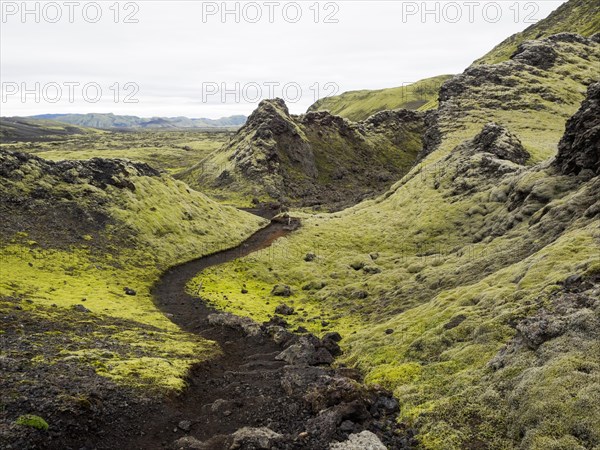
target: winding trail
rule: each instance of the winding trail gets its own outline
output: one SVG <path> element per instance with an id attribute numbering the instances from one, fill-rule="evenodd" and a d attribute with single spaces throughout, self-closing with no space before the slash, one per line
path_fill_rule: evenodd
<path id="1" fill-rule="evenodd" d="M 280 450 L 327 450 L 331 442 L 347 439 L 350 433 L 368 430 L 377 434 L 392 449 L 412 448 L 395 421 L 398 405 L 389 392 L 364 387 L 360 373 L 353 369 L 329 367 L 340 336 L 320 338 L 310 335 L 297 336 L 279 327 L 286 338 L 277 343 L 264 332 L 252 337 L 238 329 L 223 325 L 213 326 L 208 319 L 210 314 L 220 313 L 186 292 L 187 282 L 206 268 L 234 260 L 270 246 L 275 240 L 290 233 L 299 226 L 299 221 L 275 219 L 266 227 L 258 231 L 238 247 L 194 260 L 171 269 L 164 274 L 152 290 L 157 307 L 182 329 L 217 342 L 222 350 L 222 356 L 194 365 L 187 377 L 188 386 L 182 394 L 150 406 L 138 415 L 135 426 L 128 428 L 134 433 L 118 439 L 118 448 L 128 450 L 181 449 L 213 450 L 270 448 Z M 235 446 L 233 434 L 245 427 L 266 427 L 281 436 L 272 444 Z M 316 355 L 326 353 L 330 360 L 298 360 L 306 347 Z M 291 361 L 287 355 L 286 362 L 275 359 L 285 349 L 287 353 L 295 347 Z M 307 402 L 307 394 L 316 388 L 315 397 Z"/>
<path id="2" fill-rule="evenodd" d="M 149 411 L 142 419 L 144 436 L 134 436 L 122 446 L 128 449 L 149 449 L 169 447 L 180 437 L 191 436 L 206 443 L 206 449 L 223 449 L 228 435 L 245 426 L 256 427 L 267 426 L 275 430 L 288 432 L 301 431 L 303 422 L 311 415 L 305 405 L 286 396 L 279 382 L 284 362 L 275 360 L 275 356 L 281 352 L 281 347 L 270 339 L 260 338 L 251 339 L 237 330 L 221 326 L 210 326 L 207 315 L 218 312 L 186 292 L 186 283 L 204 269 L 231 261 L 268 247 L 277 239 L 288 234 L 299 225 L 296 220 L 291 223 L 272 221 L 269 225 L 257 232 L 238 247 L 194 260 L 172 268 L 163 275 L 152 291 L 156 305 L 178 326 L 187 331 L 217 342 L 223 351 L 223 355 L 194 366 L 187 381 L 189 386 L 182 395 L 169 400 L 157 411 Z M 187 433 L 177 427 L 183 419 L 191 422 L 191 429 Z M 297 448 L 309 448 L 299 442 Z"/>

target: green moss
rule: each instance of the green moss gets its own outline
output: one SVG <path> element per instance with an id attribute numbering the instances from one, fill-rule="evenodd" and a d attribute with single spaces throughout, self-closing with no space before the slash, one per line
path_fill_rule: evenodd
<path id="1" fill-rule="evenodd" d="M 568 32 L 577 33 L 589 37 L 596 33 L 600 32 L 600 12 L 597 6 L 593 0 L 570 0 L 562 5 L 547 18 L 529 27 L 525 30 L 510 37 L 501 43 L 486 55 L 476 61 L 475 64 L 493 64 L 508 60 L 522 42 L 535 39 L 539 39 L 563 32 Z"/>
<path id="2" fill-rule="evenodd" d="M 379 90 L 350 91 L 337 96 L 326 97 L 318 101 L 310 107 L 309 111 L 327 111 L 354 121 L 364 120 L 377 112 L 385 110 L 404 109 L 419 110 L 423 111 L 437 107 L 437 99 L 439 90 L 442 84 L 452 76 L 444 75 L 418 81 L 418 82 L 399 87 Z"/>
<path id="3" fill-rule="evenodd" d="M 18 425 L 30 427 L 43 431 L 48 431 L 49 427 L 48 423 L 42 418 L 38 416 L 30 414 L 28 414 L 19 417 L 15 422 Z"/>

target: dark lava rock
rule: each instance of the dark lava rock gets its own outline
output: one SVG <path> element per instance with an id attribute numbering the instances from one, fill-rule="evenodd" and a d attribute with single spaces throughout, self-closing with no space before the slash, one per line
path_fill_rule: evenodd
<path id="1" fill-rule="evenodd" d="M 550 44 L 544 41 L 526 41 L 519 45 L 517 51 L 512 55 L 511 59 L 532 66 L 545 70 L 550 69 L 554 64 L 557 58 L 557 53 Z"/>
<path id="2" fill-rule="evenodd" d="M 389 328 L 385 330 L 385 334 L 387 334 L 388 335 L 393 334 L 394 330 L 390 328 Z"/>
<path id="3" fill-rule="evenodd" d="M 338 343 L 336 342 L 340 342 L 342 340 L 342 336 L 337 332 L 330 332 L 325 334 L 322 340 L 328 340 Z"/>
<path id="4" fill-rule="evenodd" d="M 378 397 L 373 405 L 373 410 L 382 410 L 389 414 L 394 413 L 399 411 L 399 404 L 397 400 L 391 396 L 382 396 Z"/>
<path id="5" fill-rule="evenodd" d="M 179 428 L 184 431 L 190 431 L 192 424 L 192 422 L 188 420 L 183 420 L 178 423 L 178 428 Z"/>
<path id="6" fill-rule="evenodd" d="M 535 350 L 542 344 L 547 341 L 563 334 L 565 328 L 565 324 L 559 317 L 549 314 L 545 311 L 541 311 L 538 315 L 524 320 L 517 325 L 517 329 L 528 347 Z"/>
<path id="7" fill-rule="evenodd" d="M 311 262 L 315 260 L 316 258 L 316 254 L 312 253 L 307 253 L 304 258 L 304 261 L 309 262 Z"/>
<path id="8" fill-rule="evenodd" d="M 78 312 L 86 313 L 90 313 L 91 311 L 84 306 L 80 304 L 76 305 L 74 305 L 73 304 L 72 309 Z"/>
<path id="9" fill-rule="evenodd" d="M 588 89 L 586 98 L 577 112 L 567 123 L 565 133 L 559 144 L 558 153 L 554 164 L 564 175 L 577 175 L 582 171 L 587 170 L 596 175 L 600 175 L 600 83 L 593 83 Z"/>
<path id="10" fill-rule="evenodd" d="M 291 296 L 292 292 L 290 286 L 284 285 L 279 285 L 279 284 L 274 286 L 271 292 L 272 295 L 277 296 L 287 297 Z"/>
<path id="11" fill-rule="evenodd" d="M 524 148 L 519 139 L 506 128 L 495 123 L 487 123 L 480 133 L 471 141 L 471 145 L 474 151 L 490 153 L 499 159 L 508 160 L 518 164 L 524 164 L 529 159 L 530 155 Z"/>
<path id="12" fill-rule="evenodd" d="M 354 429 L 355 425 L 352 421 L 348 420 L 344 420 L 340 425 L 340 430 L 346 432 L 352 432 Z"/>
<path id="13" fill-rule="evenodd" d="M 128 287 L 125 287 L 124 290 L 125 294 L 130 296 L 134 296 L 138 293 L 136 291 Z"/>
<path id="14" fill-rule="evenodd" d="M 294 308 L 289 306 L 286 304 L 279 304 L 275 309 L 275 313 L 288 316 L 293 314 L 294 312 Z"/>

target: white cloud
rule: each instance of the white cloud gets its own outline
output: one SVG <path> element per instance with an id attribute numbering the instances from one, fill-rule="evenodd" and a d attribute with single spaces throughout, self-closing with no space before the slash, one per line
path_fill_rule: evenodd
<path id="1" fill-rule="evenodd" d="M 75 91 L 76 101 L 69 103 L 66 89 L 58 103 L 35 102 L 32 94 L 22 101 L 19 95 L 9 96 L 1 105 L 3 115 L 24 115 L 55 112 L 109 112 L 147 116 L 166 116 L 217 117 L 239 113 L 248 115 L 257 103 L 236 102 L 231 93 L 223 103 L 218 94 L 202 99 L 202 83 L 226 83 L 228 88 L 254 83 L 261 85 L 263 96 L 269 95 L 265 82 L 294 83 L 302 89 L 302 100 L 289 104 L 292 112 L 301 113 L 314 101 L 315 83 L 335 83 L 340 91 L 392 87 L 439 74 L 458 73 L 505 38 L 529 25 L 524 20 L 534 4 L 538 9 L 533 18 L 541 20 L 565 0 L 534 2 L 500 2 L 502 17 L 496 24 L 486 20 L 483 14 L 484 7 L 494 2 L 480 1 L 471 24 L 468 19 L 468 2 L 347 1 L 319 2 L 320 23 L 314 23 L 314 1 L 300 2 L 303 18 L 296 24 L 283 19 L 280 10 L 290 2 L 281 1 L 273 24 L 267 21 L 268 5 L 264 2 L 240 2 L 240 8 L 262 7 L 263 19 L 258 23 L 236 22 L 231 14 L 225 24 L 215 14 L 203 22 L 203 7 L 221 6 L 223 2 L 179 1 L 148 1 L 120 2 L 120 23 L 114 23 L 114 2 L 99 2 L 103 17 L 96 23 L 88 23 L 77 8 L 70 24 L 64 2 L 28 2 L 28 8 L 40 7 L 40 24 L 31 13 L 24 24 L 19 15 L 3 15 L 0 34 L 0 78 L 6 88 L 12 82 L 32 89 L 37 81 L 42 89 L 47 83 L 94 82 L 101 86 L 103 95 L 98 103 L 84 102 L 80 86 Z M 63 17 L 56 23 L 48 23 L 41 14 L 49 3 L 62 7 Z M 126 81 L 139 85 L 138 103 L 122 103 Z M 403 17 L 403 13 L 424 5 L 431 10 L 437 6 L 441 15 L 430 14 L 424 19 L 418 14 Z M 339 23 L 323 23 L 326 12 L 332 12 L 336 4 L 340 8 L 335 17 Z M 137 6 L 139 10 L 134 16 L 140 23 L 122 23 L 126 13 Z M 459 9 L 464 16 L 458 23 L 445 22 L 442 12 L 451 19 Z M 121 84 L 119 102 L 114 103 L 115 81 Z M 488 18 L 493 18 L 494 5 L 487 7 Z M 21 7 L 21 2 L 2 2 L 4 11 L 9 3 Z M 80 1 L 80 9 L 92 2 Z M 274 94 L 284 95 L 279 87 Z M 228 7 L 233 8 L 235 2 L 228 2 Z M 295 95 L 291 86 L 289 96 Z"/>

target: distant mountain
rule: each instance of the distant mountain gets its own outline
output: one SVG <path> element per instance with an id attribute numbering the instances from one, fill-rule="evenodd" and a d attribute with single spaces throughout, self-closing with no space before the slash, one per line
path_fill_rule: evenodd
<path id="1" fill-rule="evenodd" d="M 32 116 L 29 117 L 35 119 L 48 119 L 73 125 L 104 129 L 119 128 L 238 128 L 246 122 L 247 117 L 243 115 L 236 115 L 217 119 L 178 117 L 161 117 L 143 118 L 136 116 L 128 116 L 116 115 L 112 113 L 90 113 L 86 114 L 47 114 Z"/>
<path id="2" fill-rule="evenodd" d="M 323 98 L 314 103 L 308 110 L 309 112 L 320 111 L 328 111 L 332 114 L 347 118 L 353 121 L 361 121 L 380 111 L 400 109 L 419 110 L 423 111 L 437 107 L 437 98 L 440 86 L 452 76 L 450 75 L 442 75 L 435 77 L 424 79 L 414 83 L 402 86 L 378 90 L 369 90 L 349 91 L 337 96 Z"/>
<path id="3" fill-rule="evenodd" d="M 0 117 L 0 142 L 25 141 L 42 141 L 50 139 L 55 139 L 72 135 L 102 133 L 102 132 L 94 129 L 71 125 L 51 120 L 34 119 L 15 117 Z"/>
<path id="4" fill-rule="evenodd" d="M 588 37 L 600 32 L 600 3 L 596 0 L 570 0 L 562 5 L 545 19 L 529 27 L 522 32 L 513 35 L 502 42 L 480 59 L 476 60 L 474 64 L 493 64 L 508 60 L 517 50 L 520 44 L 526 41 L 540 39 L 564 32 L 578 33 L 583 36 Z"/>

